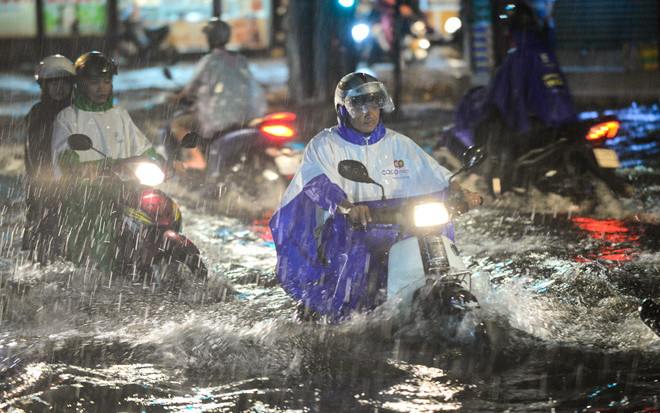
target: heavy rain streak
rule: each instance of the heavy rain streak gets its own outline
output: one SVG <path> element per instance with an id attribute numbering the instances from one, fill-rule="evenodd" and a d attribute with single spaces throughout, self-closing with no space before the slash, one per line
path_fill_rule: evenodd
<path id="1" fill-rule="evenodd" d="M 100 270 L 90 261 L 78 263 L 59 258 L 45 264 L 35 263 L 21 246 L 25 220 L 22 120 L 40 90 L 29 74 L 16 72 L 0 75 L 2 131 L 0 162 L 0 410 L 11 412 L 415 412 L 460 411 L 468 412 L 657 411 L 660 407 L 660 338 L 641 321 L 638 309 L 644 299 L 660 299 L 660 172 L 659 153 L 660 108 L 656 105 L 630 104 L 603 110 L 599 114 L 614 115 L 621 124 L 616 138 L 608 140 L 605 147 L 616 150 L 622 165 L 615 172 L 633 184 L 634 195 L 619 199 L 603 186 L 593 187 L 601 202 L 586 213 L 572 198 L 531 189 L 525 194 L 510 192 L 494 197 L 485 179 L 471 172 L 457 178 L 464 187 L 484 193 L 484 205 L 454 218 L 455 243 L 470 274 L 471 290 L 479 303 L 478 318 L 487 335 L 463 340 L 448 339 L 443 328 L 426 319 L 398 325 L 396 307 L 356 314 L 340 324 L 298 320 L 296 305 L 275 279 L 276 250 L 267 222 L 275 208 L 265 199 L 220 188 L 213 194 L 190 191 L 175 178 L 157 186 L 177 202 L 184 226 L 179 230 L 196 245 L 208 272 L 208 282 L 167 285 L 130 270 L 122 273 Z M 182 86 L 192 74 L 193 64 L 181 63 L 171 66 L 171 80 L 157 67 L 121 70 L 115 78 L 115 96 L 151 140 L 173 115 L 162 103 L 166 94 Z M 451 122 L 454 107 L 403 102 L 403 116 L 389 118 L 387 126 L 413 137 L 437 159 L 447 160 L 435 145 L 439 130 Z M 287 78 L 286 64 L 265 60 L 250 61 L 250 68 L 271 93 L 279 93 Z M 263 193 L 280 199 L 281 187 Z M 193 277 L 186 268 L 176 267 L 169 270 Z M 248 219 L 235 212 L 252 208 Z M 305 125 L 316 133 L 326 125 Z M 312 135 L 299 138 L 299 149 Z M 252 179 L 252 175 L 236 175 L 236 179 Z M 595 117 L 584 109 L 582 118 Z M 455 172 L 458 163 L 445 165 Z M 232 201 L 218 202 L 225 195 Z"/>

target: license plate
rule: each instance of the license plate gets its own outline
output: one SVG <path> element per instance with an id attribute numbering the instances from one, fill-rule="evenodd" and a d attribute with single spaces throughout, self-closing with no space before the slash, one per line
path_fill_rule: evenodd
<path id="1" fill-rule="evenodd" d="M 616 168 L 620 167 L 620 163 L 616 151 L 610 149 L 598 148 L 594 148 L 593 150 L 596 160 L 598 164 L 601 168 Z"/>

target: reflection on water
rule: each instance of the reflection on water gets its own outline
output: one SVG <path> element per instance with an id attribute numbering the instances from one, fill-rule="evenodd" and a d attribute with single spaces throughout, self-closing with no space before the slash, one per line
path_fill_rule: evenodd
<path id="1" fill-rule="evenodd" d="M 602 220 L 585 217 L 577 217 L 570 220 L 578 227 L 584 231 L 588 237 L 596 241 L 598 252 L 591 254 L 584 254 L 574 260 L 583 262 L 594 259 L 603 259 L 613 261 L 629 261 L 638 253 L 637 249 L 640 236 L 637 232 L 642 230 L 638 228 L 634 230 L 628 227 L 628 224 L 618 220 Z"/>

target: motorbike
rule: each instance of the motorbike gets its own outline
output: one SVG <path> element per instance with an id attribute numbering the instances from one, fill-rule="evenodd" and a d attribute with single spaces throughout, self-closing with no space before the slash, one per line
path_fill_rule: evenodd
<path id="1" fill-rule="evenodd" d="M 485 334 L 484 326 L 475 315 L 480 306 L 476 298 L 471 292 L 471 277 L 453 241 L 447 236 L 442 234 L 442 227 L 449 223 L 452 218 L 469 210 L 462 192 L 455 192 L 447 202 L 440 202 L 436 199 L 418 199 L 399 206 L 388 207 L 383 190 L 382 207 L 370 209 L 373 222 L 377 227 L 399 229 L 402 233 L 411 234 L 408 238 L 403 237 L 390 248 L 388 255 L 387 287 L 385 308 L 395 306 L 403 323 L 420 318 L 437 323 L 447 328 L 450 335 L 460 337 L 463 332 L 473 337 L 478 334 Z M 337 167 L 342 177 L 355 182 L 380 185 L 370 177 L 364 164 L 353 160 L 342 160 Z M 463 158 L 463 167 L 453 175 L 450 181 L 458 174 L 473 168 L 483 160 L 484 154 L 480 148 L 473 147 L 466 151 Z"/>
<path id="2" fill-rule="evenodd" d="M 619 123 L 615 116 L 601 116 L 581 120 L 559 127 L 549 127 L 538 119 L 532 118 L 532 131 L 522 136 L 516 136 L 498 115 L 488 115 L 471 136 L 458 134 L 453 127 L 446 128 L 439 136 L 434 149 L 436 156 L 449 164 L 456 163 L 460 153 L 473 144 L 482 146 L 488 154 L 487 159 L 477 173 L 485 178 L 493 195 L 498 196 L 507 191 L 525 193 L 533 186 L 542 192 L 568 196 L 577 202 L 594 199 L 599 180 L 616 195 L 626 196 L 630 188 L 614 172 L 620 165 L 616 151 L 607 147 L 607 141 L 617 136 Z"/>
<path id="3" fill-rule="evenodd" d="M 257 217 L 265 210 L 274 211 L 288 184 L 300 166 L 304 146 L 296 141 L 295 114 L 288 112 L 276 112 L 261 118 L 254 119 L 246 124 L 239 124 L 216 133 L 208 139 L 198 136 L 195 144 L 205 156 L 206 170 L 185 170 L 182 180 L 185 187 L 201 194 L 204 198 L 218 201 L 217 208 L 226 214 L 244 217 Z M 161 130 L 159 147 L 170 162 L 182 159 L 181 146 L 168 127 Z"/>
<path id="4" fill-rule="evenodd" d="M 155 61 L 161 61 L 167 64 L 171 64 L 175 63 L 178 57 L 178 53 L 175 47 L 167 41 L 170 34 L 170 29 L 169 25 L 164 25 L 152 27 L 146 27 L 140 22 L 127 17 L 120 20 L 120 27 L 117 37 L 116 46 L 118 57 L 122 64 L 126 64 L 130 66 L 140 64 L 146 64 Z"/>
<path id="5" fill-rule="evenodd" d="M 165 180 L 166 176 L 159 163 L 151 157 L 135 156 L 115 161 L 97 177 L 121 185 L 121 197 L 117 210 L 115 229 L 116 249 L 114 267 L 123 273 L 143 274 L 151 277 L 157 286 L 177 286 L 182 283 L 181 275 L 185 269 L 189 270 L 193 282 L 203 283 L 207 276 L 207 269 L 201 258 L 200 252 L 193 242 L 182 234 L 182 214 L 177 204 L 161 190 L 154 188 Z M 91 139 L 84 134 L 73 134 L 68 139 L 69 147 L 77 151 L 92 150 L 106 156 L 93 147 Z M 189 143 L 190 139 L 184 139 L 184 145 Z"/>

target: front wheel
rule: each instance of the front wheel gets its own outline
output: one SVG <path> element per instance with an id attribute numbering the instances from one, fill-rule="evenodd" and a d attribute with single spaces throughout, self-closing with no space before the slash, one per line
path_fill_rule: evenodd
<path id="1" fill-rule="evenodd" d="M 177 288 L 194 285 L 202 285 L 206 283 L 208 270 L 199 256 L 189 256 L 182 260 L 178 259 L 171 255 L 163 255 L 154 260 L 149 269 L 151 282 L 157 286 L 168 289 Z"/>
<path id="2" fill-rule="evenodd" d="M 441 335 L 447 339 L 465 343 L 474 343 L 487 344 L 488 340 L 484 324 L 481 319 L 481 309 L 477 299 L 472 293 L 459 284 L 452 282 L 434 281 L 427 284 L 415 292 L 413 300 L 413 313 L 418 315 L 425 320 L 434 324 L 441 330 Z"/>
<path id="3" fill-rule="evenodd" d="M 180 283 L 191 279 L 195 283 L 205 283 L 208 271 L 201 258 L 200 252 L 193 242 L 181 234 L 173 230 L 166 230 L 161 234 L 158 245 L 159 252 L 149 265 L 148 271 L 151 276 L 150 282 L 155 284 L 160 287 L 174 288 L 178 288 Z"/>

